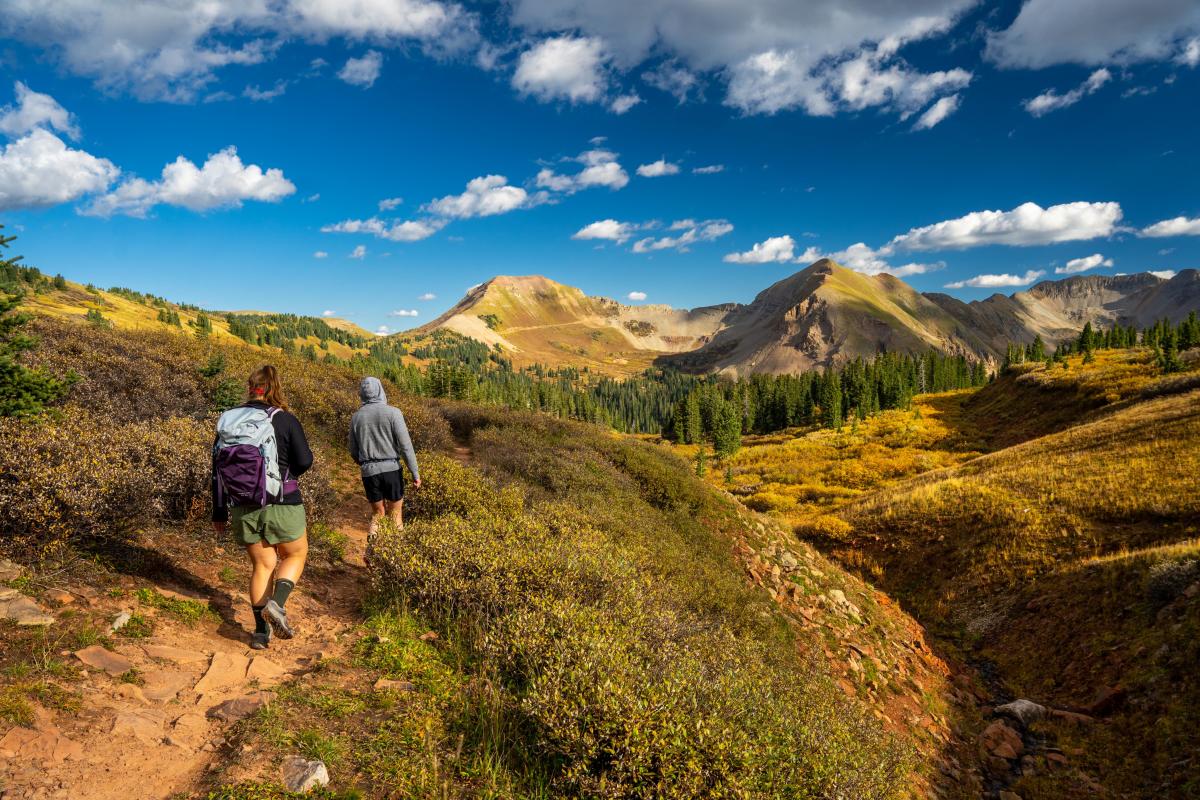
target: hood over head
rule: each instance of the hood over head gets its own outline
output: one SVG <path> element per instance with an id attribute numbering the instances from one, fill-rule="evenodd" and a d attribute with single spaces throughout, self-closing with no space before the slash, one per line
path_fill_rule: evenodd
<path id="1" fill-rule="evenodd" d="M 384 389 L 380 380 L 375 377 L 365 377 L 360 381 L 359 395 L 363 404 L 380 403 L 387 403 L 387 398 Z"/>

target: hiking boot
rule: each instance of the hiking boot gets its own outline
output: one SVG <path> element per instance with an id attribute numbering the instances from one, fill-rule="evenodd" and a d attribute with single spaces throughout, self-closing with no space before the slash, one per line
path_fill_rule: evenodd
<path id="1" fill-rule="evenodd" d="M 272 599 L 267 601 L 262 613 L 267 617 L 274 631 L 283 639 L 291 639 L 294 635 L 294 631 L 288 622 L 288 618 L 285 609 Z"/>
<path id="2" fill-rule="evenodd" d="M 263 632 L 253 632 L 250 643 L 251 649 L 260 650 L 264 650 L 268 648 L 271 635 L 270 630 Z"/>

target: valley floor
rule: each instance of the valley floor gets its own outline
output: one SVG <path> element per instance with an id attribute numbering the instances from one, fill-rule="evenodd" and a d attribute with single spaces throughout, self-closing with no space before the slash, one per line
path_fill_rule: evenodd
<path id="1" fill-rule="evenodd" d="M 1200 513 L 1195 490 L 1200 461 L 1200 353 L 1190 352 L 1184 373 L 1161 377 L 1144 350 L 1098 352 L 1096 363 L 1022 369 L 981 390 L 918 397 L 909 411 L 888 411 L 837 430 L 796 431 L 745 438 L 743 449 L 727 462 L 709 462 L 707 480 L 781 523 L 893 597 L 933 633 L 935 651 L 962 672 L 956 678 L 973 695 L 982 723 L 975 731 L 987 787 L 1008 797 L 1200 797 L 1200 765 L 1194 756 L 1194 731 L 1200 708 L 1194 669 L 1200 618 Z M 1037 702 L 1022 715 L 1003 705 L 1019 697 Z M 696 448 L 679 447 L 690 458 Z"/>

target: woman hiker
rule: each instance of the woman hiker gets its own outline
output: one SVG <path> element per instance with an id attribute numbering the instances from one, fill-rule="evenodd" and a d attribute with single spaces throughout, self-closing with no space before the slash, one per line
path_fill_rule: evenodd
<path id="1" fill-rule="evenodd" d="M 253 649 L 266 649 L 273 632 L 285 640 L 295 636 L 284 607 L 303 571 L 307 553 L 306 520 L 304 505 L 296 479 L 311 467 L 314 459 L 299 420 L 289 411 L 275 366 L 263 365 L 250 374 L 246 403 L 223 413 L 217 423 L 217 435 L 213 450 L 212 494 L 214 531 L 220 536 L 231 526 L 233 538 L 246 549 L 253 568 L 248 592 L 255 623 L 250 645 Z"/>
<path id="2" fill-rule="evenodd" d="M 404 492 L 404 481 L 400 461 L 402 457 L 410 472 L 415 488 L 422 486 L 414 451 L 403 414 L 399 409 L 389 405 L 381 381 L 375 377 L 365 377 L 360 381 L 359 394 L 362 405 L 352 416 L 350 428 L 349 447 L 351 458 L 359 465 L 366 496 L 372 511 L 369 533 L 373 536 L 385 512 L 398 529 L 403 527 L 402 512 Z"/>

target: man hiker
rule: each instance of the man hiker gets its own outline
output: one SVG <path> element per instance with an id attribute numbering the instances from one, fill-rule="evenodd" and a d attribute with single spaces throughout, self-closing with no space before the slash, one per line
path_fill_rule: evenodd
<path id="1" fill-rule="evenodd" d="M 375 377 L 365 377 L 360 382 L 359 395 L 363 405 L 354 414 L 351 421 L 349 441 L 350 456 L 360 467 L 365 493 L 372 510 L 370 533 L 375 534 L 379 522 L 386 513 L 398 529 L 403 527 L 402 512 L 404 489 L 403 471 L 400 462 L 401 456 L 411 474 L 414 487 L 420 487 L 421 481 L 414 451 L 403 414 L 399 409 L 389 405 L 381 381 Z"/>

